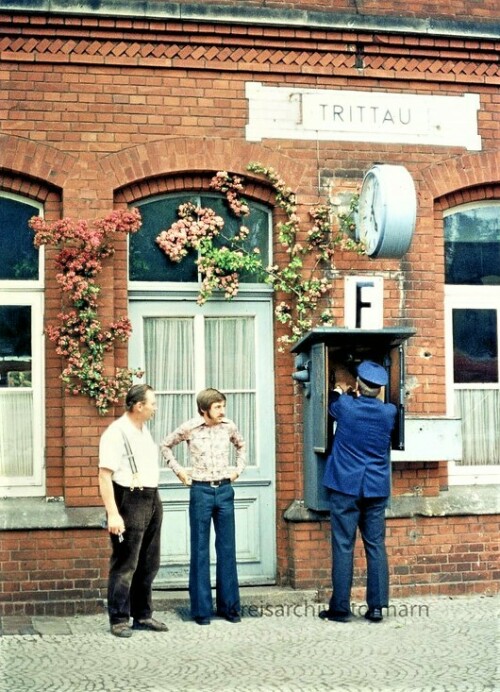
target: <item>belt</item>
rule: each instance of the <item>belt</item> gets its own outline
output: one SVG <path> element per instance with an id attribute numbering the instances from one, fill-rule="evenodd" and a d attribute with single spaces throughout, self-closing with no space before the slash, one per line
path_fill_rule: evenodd
<path id="1" fill-rule="evenodd" d="M 223 478 L 225 479 L 210 481 L 206 481 L 192 480 L 192 484 L 195 485 L 199 485 L 206 486 L 214 488 L 220 487 L 221 485 L 225 485 L 231 483 L 230 479 L 226 478 Z"/>

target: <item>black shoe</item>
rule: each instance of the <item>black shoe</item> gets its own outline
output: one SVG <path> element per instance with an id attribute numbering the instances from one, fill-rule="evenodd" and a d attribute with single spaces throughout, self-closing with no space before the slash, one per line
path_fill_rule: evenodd
<path id="1" fill-rule="evenodd" d="M 167 625 L 153 618 L 149 618 L 144 620 L 134 620 L 132 627 L 133 630 L 145 630 L 157 632 L 164 632 L 168 631 Z"/>
<path id="2" fill-rule="evenodd" d="M 233 624 L 241 622 L 241 616 L 237 613 L 232 613 L 226 614 L 218 612 L 217 611 L 217 616 L 220 617 Z"/>
<path id="3" fill-rule="evenodd" d="M 382 611 L 381 608 L 371 608 L 365 613 L 364 618 L 372 622 L 381 622 L 383 619 Z"/>
<path id="4" fill-rule="evenodd" d="M 194 617 L 194 621 L 199 625 L 210 625 L 211 623 L 210 618 L 208 617 Z"/>
<path id="5" fill-rule="evenodd" d="M 330 610 L 331 609 L 321 610 L 318 615 L 320 619 L 325 620 L 337 622 L 343 622 L 341 623 L 349 622 L 351 618 L 351 613 L 348 613 Z"/>

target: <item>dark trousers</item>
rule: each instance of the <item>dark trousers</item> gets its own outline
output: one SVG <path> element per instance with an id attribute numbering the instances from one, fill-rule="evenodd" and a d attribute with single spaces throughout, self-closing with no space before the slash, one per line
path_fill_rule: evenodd
<path id="1" fill-rule="evenodd" d="M 111 535 L 112 552 L 110 563 L 108 586 L 108 611 L 110 623 L 128 622 L 130 617 L 140 620 L 150 618 L 152 614 L 152 584 L 160 565 L 160 544 L 163 509 L 157 488 L 131 489 L 113 484 L 117 506 L 125 524 L 125 532 L 121 543 L 116 535 Z"/>
<path id="2" fill-rule="evenodd" d="M 225 484 L 213 489 L 208 485 L 193 484 L 190 488 L 190 503 L 189 507 L 191 546 L 189 588 L 192 617 L 210 617 L 212 613 L 212 600 L 210 578 L 210 535 L 212 519 L 214 524 L 215 534 L 216 566 L 216 612 L 223 615 L 240 613 L 239 589 L 237 573 L 235 535 L 234 490 L 231 484 Z"/>
<path id="3" fill-rule="evenodd" d="M 332 578 L 333 590 L 330 602 L 330 610 L 345 614 L 350 613 L 350 597 L 353 578 L 353 562 L 357 528 L 359 527 L 364 546 L 367 565 L 367 574 L 366 597 L 368 608 L 388 607 L 389 589 L 388 564 L 385 543 L 385 509 L 387 505 L 387 497 L 369 498 L 351 496 L 331 490 L 331 507 L 332 559 Z"/>

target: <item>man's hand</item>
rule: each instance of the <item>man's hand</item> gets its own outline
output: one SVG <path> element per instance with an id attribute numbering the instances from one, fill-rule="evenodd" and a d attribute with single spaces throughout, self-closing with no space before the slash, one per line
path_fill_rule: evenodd
<path id="1" fill-rule="evenodd" d="M 232 483 L 233 482 L 239 477 L 239 473 L 237 471 L 233 471 L 230 476 L 229 479 Z"/>
<path id="2" fill-rule="evenodd" d="M 181 469 L 177 474 L 177 476 L 185 486 L 190 486 L 192 483 L 192 479 L 184 469 Z"/>
<path id="3" fill-rule="evenodd" d="M 107 525 L 108 523 L 108 529 L 109 533 L 114 535 L 118 535 L 122 534 L 125 530 L 125 525 L 123 519 L 119 513 L 108 514 Z"/>
<path id="4" fill-rule="evenodd" d="M 110 534 L 119 535 L 125 531 L 125 527 L 124 522 L 118 510 L 115 499 L 112 481 L 112 470 L 105 468 L 100 468 L 98 477 L 100 493 L 106 510 L 108 530 Z"/>

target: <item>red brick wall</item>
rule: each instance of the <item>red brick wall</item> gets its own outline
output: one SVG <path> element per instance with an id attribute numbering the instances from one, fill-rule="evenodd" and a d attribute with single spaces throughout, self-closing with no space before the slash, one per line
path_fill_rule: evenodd
<path id="1" fill-rule="evenodd" d="M 387 544 L 390 572 L 390 590 L 393 597 L 402 598 L 415 595 L 461 595 L 469 593 L 479 593 L 490 594 L 498 592 L 498 579 L 500 575 L 498 537 L 498 516 L 457 517 L 424 517 L 387 519 Z M 329 548 L 330 534 L 329 521 L 302 524 L 292 535 L 290 549 L 293 554 L 295 570 L 286 575 L 293 585 L 302 588 L 320 588 L 320 595 L 324 600 L 330 597 L 331 554 Z M 361 540 L 359 536 L 355 552 L 353 600 L 363 601 L 365 596 L 366 565 Z"/>
<path id="2" fill-rule="evenodd" d="M 441 415 L 445 413 L 444 371 L 442 210 L 459 202 L 500 197 L 498 42 L 467 37 L 382 34 L 376 36 L 364 31 L 178 22 L 69 16 L 0 14 L 1 85 L 0 180 L 2 187 L 43 201 L 47 218 L 63 216 L 94 218 L 154 192 L 203 187 L 213 172 L 223 169 L 245 175 L 247 162 L 258 161 L 275 168 L 298 195 L 300 217 L 306 219 L 309 206 L 325 199 L 324 177 L 333 172 L 332 182 L 346 191 L 356 191 L 363 174 L 375 160 L 407 166 L 417 184 L 419 209 L 418 224 L 411 250 L 401 262 L 337 253 L 334 266 L 340 271 L 373 271 L 385 275 L 386 324 L 408 321 L 418 330 L 407 349 L 408 411 L 412 414 Z M 484 150 L 470 153 L 461 148 L 344 142 L 267 140 L 260 143 L 245 142 L 246 113 L 245 82 L 251 80 L 273 85 L 450 95 L 474 92 L 481 96 L 479 123 Z M 498 527 L 498 518 L 486 516 L 389 520 L 392 579 L 397 588 L 429 591 L 494 588 L 492 527 Z M 301 392 L 291 379 L 292 356 L 276 352 L 276 406 L 278 579 L 296 586 L 327 586 L 329 579 L 329 532 L 327 523 L 293 524 L 282 519 L 288 505 L 302 496 L 302 443 Z M 114 415 L 101 418 L 84 398 L 64 396 L 59 378 L 61 363 L 49 342 L 46 349 L 47 495 L 64 496 L 67 506 L 100 505 L 97 487 L 97 448 L 100 433 Z M 2 583 L 5 604 L 31 589 L 29 573 L 23 580 L 18 554 L 24 541 L 46 552 L 49 575 L 50 547 L 37 545 L 54 532 L 10 532 L 2 537 L 2 568 L 18 576 Z M 446 464 L 398 464 L 393 475 L 395 493 L 434 495 L 447 486 Z M 84 577 L 87 595 L 99 588 L 106 570 L 102 556 L 103 536 L 89 532 L 63 531 L 53 543 L 56 553 L 63 537 L 72 571 L 78 563 L 74 545 L 82 545 L 95 572 Z M 123 241 L 103 275 L 103 320 L 127 312 L 126 247 Z M 408 17 L 496 18 L 496 2 L 463 1 L 406 10 Z M 61 306 L 49 250 L 46 265 L 46 321 L 54 322 Z M 266 3 L 266 7 L 353 10 L 352 2 Z M 400 2 L 358 2 L 361 13 L 400 16 Z M 54 578 L 40 579 L 36 591 L 42 605 L 54 591 Z M 249 195 L 263 201 L 272 201 L 272 191 L 255 179 Z M 65 591 L 74 592 L 76 577 L 66 576 L 56 583 Z M 340 281 L 334 292 L 336 317 L 343 315 Z M 126 364 L 126 347 L 120 347 L 109 366 Z M 43 573 L 33 556 L 23 561 L 23 569 Z M 450 555 L 439 547 L 445 534 L 456 537 L 450 543 Z M 479 555 L 479 566 L 472 560 L 460 559 L 460 555 Z M 354 178 L 343 179 L 340 171 L 358 171 Z"/>
<path id="3" fill-rule="evenodd" d="M 0 615 L 40 615 L 45 614 L 68 615 L 94 612 L 102 606 L 107 578 L 109 554 L 109 540 L 106 531 L 69 530 L 11 531 L 2 533 L 0 548 Z"/>

